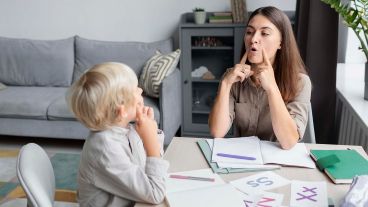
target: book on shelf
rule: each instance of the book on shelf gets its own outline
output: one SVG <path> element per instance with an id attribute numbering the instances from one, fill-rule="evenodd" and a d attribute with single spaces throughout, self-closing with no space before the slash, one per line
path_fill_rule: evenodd
<path id="1" fill-rule="evenodd" d="M 351 183 L 354 176 L 361 175 L 368 175 L 368 160 L 366 159 L 355 150 L 345 149 L 347 150 L 310 150 L 311 156 L 316 162 L 320 170 L 324 171 L 327 175 L 333 182 L 337 184 L 344 183 Z"/>
<path id="2" fill-rule="evenodd" d="M 230 12 L 213 12 L 213 16 L 232 16 L 232 12 L 228 11 Z"/>
<path id="3" fill-rule="evenodd" d="M 234 24 L 235 23 L 245 23 L 245 22 L 247 18 L 247 9 L 245 0 L 231 0 L 231 7 L 233 19 Z"/>
<path id="4" fill-rule="evenodd" d="M 233 16 L 210 16 L 209 19 L 209 23 L 231 23 L 233 22 L 232 17 Z"/>
<path id="5" fill-rule="evenodd" d="M 198 170 L 170 173 L 166 180 L 166 200 L 169 206 L 179 207 L 196 206 L 209 206 L 213 207 L 232 206 L 244 206 L 242 197 L 240 193 L 234 187 L 229 184 L 226 184 L 221 177 L 217 174 L 213 173 L 211 169 L 202 169 Z"/>

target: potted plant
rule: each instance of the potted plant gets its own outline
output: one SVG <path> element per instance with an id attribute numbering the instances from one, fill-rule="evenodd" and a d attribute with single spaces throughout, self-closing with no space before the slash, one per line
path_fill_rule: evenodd
<path id="1" fill-rule="evenodd" d="M 360 41 L 360 45 L 359 49 L 363 51 L 366 57 L 367 62 L 365 64 L 365 80 L 364 99 L 368 101 L 368 0 L 352 0 L 348 3 L 344 4 L 339 0 L 320 0 L 323 2 L 330 5 L 336 12 L 338 12 L 343 19 L 345 24 L 352 29 Z"/>
<path id="2" fill-rule="evenodd" d="M 194 16 L 194 20 L 196 24 L 204 24 L 206 20 L 206 13 L 204 9 L 205 8 L 199 8 L 197 7 L 193 9 Z"/>

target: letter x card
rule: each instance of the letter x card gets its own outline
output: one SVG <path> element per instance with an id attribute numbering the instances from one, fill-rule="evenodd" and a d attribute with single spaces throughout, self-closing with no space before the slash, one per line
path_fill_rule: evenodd
<path id="1" fill-rule="evenodd" d="M 323 182 L 310 182 L 293 180 L 291 184 L 291 191 L 290 206 L 301 207 L 311 207 L 309 206 L 317 207 L 328 206 L 328 202 L 326 186 L 326 182 L 322 181 Z"/>

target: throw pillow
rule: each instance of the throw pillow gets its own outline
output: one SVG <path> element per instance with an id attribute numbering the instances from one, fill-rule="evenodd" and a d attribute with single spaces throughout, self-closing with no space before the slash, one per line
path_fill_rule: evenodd
<path id="1" fill-rule="evenodd" d="M 0 90 L 6 89 L 7 88 L 5 84 L 4 86 L 4 84 L 0 82 Z"/>
<path id="2" fill-rule="evenodd" d="M 159 97 L 159 92 L 160 86 L 165 77 L 169 76 L 175 69 L 178 63 L 181 51 L 178 48 L 177 50 L 168 54 L 162 54 L 158 51 L 156 51 L 156 54 L 147 61 L 140 76 L 139 85 L 142 88 L 146 95 L 157 98 Z"/>

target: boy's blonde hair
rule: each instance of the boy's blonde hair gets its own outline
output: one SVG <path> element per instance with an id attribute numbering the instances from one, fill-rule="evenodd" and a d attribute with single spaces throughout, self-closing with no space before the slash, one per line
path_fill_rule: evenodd
<path id="1" fill-rule="evenodd" d="M 71 87 L 68 94 L 68 99 L 69 105 L 78 120 L 91 130 L 98 131 L 107 129 L 119 121 L 117 107 L 122 104 L 126 107 L 132 107 L 134 100 L 134 92 L 138 84 L 137 76 L 131 68 L 125 64 L 113 62 L 107 62 L 105 63 L 95 65 L 82 75 L 79 80 L 74 83 Z"/>

